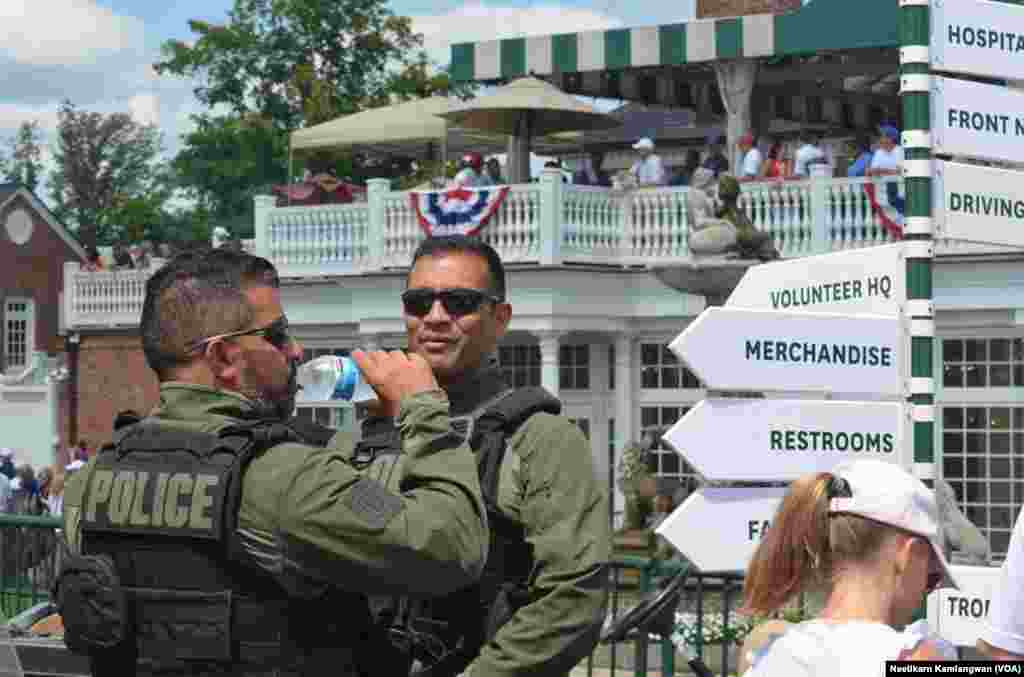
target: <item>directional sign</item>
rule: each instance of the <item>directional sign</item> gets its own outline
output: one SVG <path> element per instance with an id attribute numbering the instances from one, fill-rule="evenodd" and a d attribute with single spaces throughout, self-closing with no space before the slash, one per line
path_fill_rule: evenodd
<path id="1" fill-rule="evenodd" d="M 785 492 L 786 488 L 724 488 L 704 487 L 692 494 L 657 528 L 656 533 L 664 537 L 701 571 L 740 571 L 744 570 L 775 514 Z"/>
<path id="2" fill-rule="evenodd" d="M 903 395 L 903 364 L 904 342 L 899 318 L 870 315 L 855 316 L 823 313 L 796 313 L 712 307 L 705 310 L 669 347 L 710 389 L 723 390 L 825 391 L 848 393 L 868 393 L 894 396 Z"/>
<path id="3" fill-rule="evenodd" d="M 944 0 L 931 3 L 932 35 L 930 43 L 931 66 L 938 70 L 1013 79 L 1024 79 L 1024 34 L 1007 28 L 1024 28 L 1024 8 L 1007 3 L 975 0 Z"/>
<path id="4" fill-rule="evenodd" d="M 865 402 L 747 399 L 706 399 L 689 411 L 665 434 L 664 439 L 676 450 L 708 481 L 790 481 L 806 474 L 829 471 L 839 462 L 861 458 L 870 458 L 908 465 L 912 460 L 905 449 L 904 404 L 897 402 Z"/>
<path id="5" fill-rule="evenodd" d="M 950 568 L 961 589 L 943 588 L 932 592 L 927 598 L 927 615 L 930 628 L 941 636 L 957 646 L 974 646 L 989 615 L 991 601 L 999 580 L 1001 569 L 996 567 L 978 566 L 951 566 Z"/>
<path id="6" fill-rule="evenodd" d="M 999 86 L 932 76 L 931 117 L 933 152 L 937 154 L 948 154 L 1018 162 L 1024 153 L 1024 93 Z"/>
<path id="7" fill-rule="evenodd" d="M 953 239 L 1024 247 L 1024 201 L 1020 193 L 1021 173 L 982 166 L 936 161 L 934 182 L 934 214 L 935 236 Z"/>
<path id="8" fill-rule="evenodd" d="M 762 264 L 749 268 L 726 302 L 726 307 L 798 311 L 858 313 L 896 316 L 906 299 L 906 286 L 902 243 Z"/>

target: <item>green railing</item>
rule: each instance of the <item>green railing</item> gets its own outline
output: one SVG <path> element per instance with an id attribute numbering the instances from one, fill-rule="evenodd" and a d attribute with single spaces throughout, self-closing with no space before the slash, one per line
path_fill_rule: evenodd
<path id="1" fill-rule="evenodd" d="M 59 565 L 59 551 L 57 547 L 56 532 L 62 525 L 59 518 L 6 514 L 0 514 L 0 621 L 10 618 L 34 605 L 49 599 L 49 589 Z"/>

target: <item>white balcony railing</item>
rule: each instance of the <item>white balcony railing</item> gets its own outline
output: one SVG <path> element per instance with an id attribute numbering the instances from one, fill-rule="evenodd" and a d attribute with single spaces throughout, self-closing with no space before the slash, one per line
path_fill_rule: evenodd
<path id="1" fill-rule="evenodd" d="M 691 255 L 688 248 L 687 188 L 660 188 L 625 192 L 563 184 L 559 175 L 546 174 L 540 183 L 511 186 L 507 198 L 480 234 L 508 263 L 646 265 L 688 260 Z M 284 278 L 343 276 L 406 267 L 424 234 L 411 205 L 408 192 L 390 191 L 388 180 L 370 180 L 365 203 L 276 208 L 272 196 L 256 197 L 255 240 L 245 248 L 272 261 Z M 818 179 L 798 181 L 744 183 L 739 204 L 757 228 L 771 232 L 784 259 L 886 244 L 894 239 L 870 201 L 864 186 L 873 184 L 879 204 L 896 218 L 888 202 L 888 184 L 895 183 L 902 196 L 902 179 Z M 148 271 L 83 272 L 70 263 L 65 271 L 65 314 L 67 328 L 137 325 Z M 937 240 L 937 256 L 1005 252 L 1005 248 Z"/>

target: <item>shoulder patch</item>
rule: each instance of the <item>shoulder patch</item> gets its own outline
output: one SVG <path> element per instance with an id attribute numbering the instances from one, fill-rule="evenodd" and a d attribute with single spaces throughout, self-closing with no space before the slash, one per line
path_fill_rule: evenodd
<path id="1" fill-rule="evenodd" d="M 345 500 L 346 506 L 356 515 L 365 521 L 370 528 L 381 529 L 387 526 L 404 508 L 401 498 L 388 490 L 381 484 L 373 479 L 363 478 L 356 482 L 347 493 Z"/>

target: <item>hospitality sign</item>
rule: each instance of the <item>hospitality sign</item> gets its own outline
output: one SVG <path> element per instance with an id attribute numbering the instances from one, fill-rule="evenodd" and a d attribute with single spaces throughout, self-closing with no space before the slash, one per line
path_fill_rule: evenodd
<path id="1" fill-rule="evenodd" d="M 1024 29 L 1024 8 L 1010 3 L 984 0 L 945 0 L 931 3 L 932 35 L 930 46 L 931 67 L 943 71 L 1024 80 L 1024 34 L 1013 28 Z"/>

